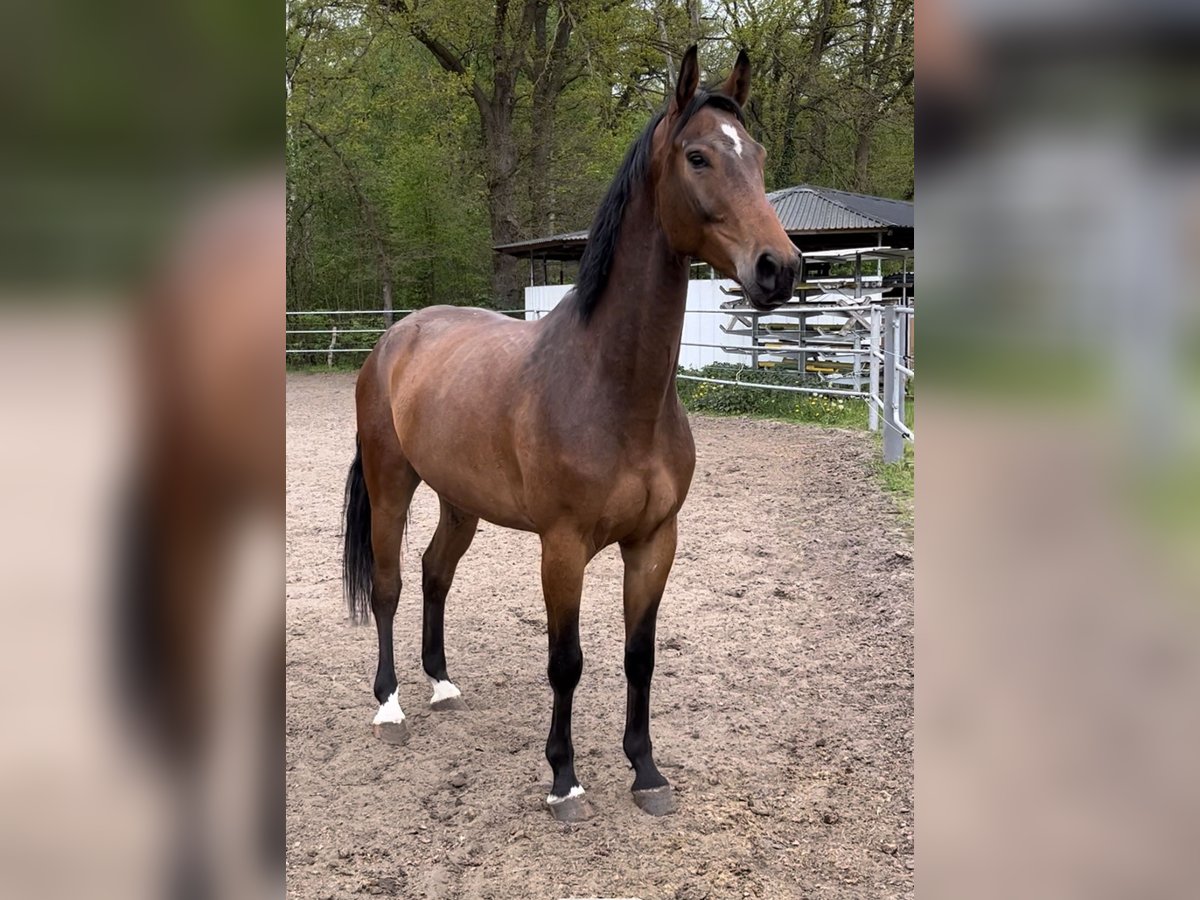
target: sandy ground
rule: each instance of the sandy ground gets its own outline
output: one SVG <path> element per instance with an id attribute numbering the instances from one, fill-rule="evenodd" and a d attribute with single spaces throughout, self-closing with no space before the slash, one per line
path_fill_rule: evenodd
<path id="1" fill-rule="evenodd" d="M 585 664 L 573 717 L 577 772 L 599 814 L 581 825 L 560 826 L 543 807 L 550 776 L 543 752 L 550 714 L 544 612 L 537 577 L 537 538 L 484 523 L 459 569 L 445 615 L 449 670 L 471 708 L 466 712 L 431 713 L 420 665 L 420 578 L 407 579 L 396 622 L 399 692 L 413 735 L 405 747 L 386 746 L 372 737 L 375 630 L 349 626 L 340 588 L 340 515 L 345 474 L 354 450 L 353 375 L 288 376 L 287 594 L 287 894 L 295 898 L 349 898 L 368 895 L 439 898 L 874 898 L 913 896 L 913 571 L 910 532 L 870 471 L 875 451 L 868 435 L 749 419 L 693 418 L 698 460 L 692 490 L 681 515 L 679 549 L 659 618 L 659 652 L 652 697 L 652 733 L 659 766 L 680 792 L 681 812 L 658 820 L 641 813 L 628 796 L 632 775 L 621 749 L 624 709 L 619 554 L 611 547 L 592 562 L 585 585 L 581 630 Z M 414 499 L 405 565 L 413 573 L 437 519 L 437 497 L 423 485 Z"/>

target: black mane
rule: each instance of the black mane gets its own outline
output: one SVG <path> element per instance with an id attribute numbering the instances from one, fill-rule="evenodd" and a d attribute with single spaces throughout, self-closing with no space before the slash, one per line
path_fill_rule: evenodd
<path id="1" fill-rule="evenodd" d="M 652 119 L 628 151 L 594 217 L 579 266 L 576 282 L 568 301 L 585 324 L 589 320 L 606 286 L 624 212 L 635 190 L 645 179 L 651 155 L 652 135 L 666 112 L 659 112 Z M 673 127 L 673 136 L 678 134 L 698 110 L 709 104 L 733 113 L 744 124 L 743 111 L 734 99 L 722 93 L 701 88 L 697 90 Z"/>

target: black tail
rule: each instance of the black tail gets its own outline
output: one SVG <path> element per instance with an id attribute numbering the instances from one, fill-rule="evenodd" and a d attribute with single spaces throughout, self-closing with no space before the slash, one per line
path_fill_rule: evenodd
<path id="1" fill-rule="evenodd" d="M 115 608 L 112 620 L 117 628 L 112 646 L 120 688 L 127 703 L 125 710 L 134 714 L 138 726 L 146 727 L 148 736 L 173 750 L 163 710 L 170 709 L 172 648 L 164 630 L 168 607 L 165 588 L 163 537 L 165 529 L 151 499 L 153 488 L 136 478 L 125 489 L 116 531 L 118 566 L 112 588 Z"/>
<path id="2" fill-rule="evenodd" d="M 344 529 L 343 585 L 351 619 L 355 624 L 366 624 L 370 619 L 370 601 L 372 589 L 374 561 L 371 532 L 371 506 L 363 474 L 361 445 L 356 436 L 356 453 L 347 477 L 343 515 Z"/>

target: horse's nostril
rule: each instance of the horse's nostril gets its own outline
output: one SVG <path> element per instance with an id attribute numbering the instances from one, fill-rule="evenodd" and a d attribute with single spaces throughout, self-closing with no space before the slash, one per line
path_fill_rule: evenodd
<path id="1" fill-rule="evenodd" d="M 756 276 L 760 286 L 768 290 L 773 289 L 780 267 L 778 262 L 772 253 L 764 252 L 758 259 L 756 265 Z"/>
<path id="2" fill-rule="evenodd" d="M 795 280 L 795 270 L 788 266 L 777 280 L 777 286 L 779 293 L 785 300 L 791 296 Z"/>

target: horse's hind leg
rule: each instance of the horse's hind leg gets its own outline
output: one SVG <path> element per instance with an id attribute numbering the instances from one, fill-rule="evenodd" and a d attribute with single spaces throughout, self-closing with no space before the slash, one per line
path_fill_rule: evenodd
<path id="1" fill-rule="evenodd" d="M 633 795 L 638 806 L 648 814 L 661 815 L 675 811 L 676 804 L 672 789 L 653 761 L 649 724 L 649 696 L 655 656 L 656 622 L 658 608 L 673 561 L 676 544 L 676 519 L 663 523 L 647 540 L 620 546 L 624 562 L 625 667 L 627 678 L 627 718 L 623 744 L 625 752 L 635 771 Z"/>
<path id="2" fill-rule="evenodd" d="M 398 697 L 393 644 L 393 624 L 402 584 L 400 563 L 403 537 L 410 502 L 420 479 L 409 463 L 400 455 L 398 446 L 391 452 L 381 453 L 373 462 L 364 451 L 364 471 L 371 500 L 371 539 L 374 558 L 371 604 L 378 634 L 378 664 L 373 693 L 381 705 L 373 721 L 374 733 L 387 743 L 403 743 L 409 734 Z"/>
<path id="3" fill-rule="evenodd" d="M 477 530 L 478 519 L 449 504 L 442 499 L 439 522 L 434 535 L 422 558 L 423 623 L 422 636 L 422 660 L 424 671 L 433 688 L 430 704 L 434 710 L 465 709 L 459 690 L 449 678 L 444 651 L 444 615 L 446 598 L 452 583 L 458 562 L 470 546 Z"/>

